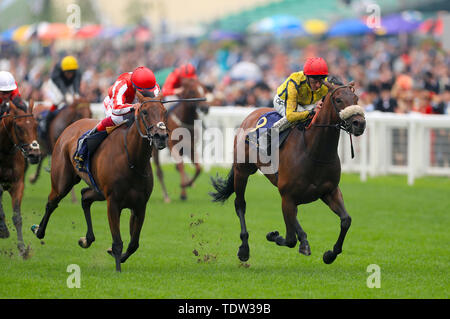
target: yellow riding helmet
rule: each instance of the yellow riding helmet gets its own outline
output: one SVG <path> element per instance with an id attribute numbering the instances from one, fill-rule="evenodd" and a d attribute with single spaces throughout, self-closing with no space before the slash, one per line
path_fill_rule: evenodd
<path id="1" fill-rule="evenodd" d="M 62 71 L 66 71 L 77 70 L 78 68 L 78 62 L 76 58 L 72 56 L 67 56 L 63 58 L 61 62 L 61 67 Z"/>

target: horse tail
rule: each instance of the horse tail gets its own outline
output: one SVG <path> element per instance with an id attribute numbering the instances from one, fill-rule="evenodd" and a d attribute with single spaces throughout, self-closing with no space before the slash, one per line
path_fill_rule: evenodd
<path id="1" fill-rule="evenodd" d="M 209 192 L 209 195 L 213 198 L 212 202 L 220 202 L 224 203 L 234 192 L 234 167 L 233 165 L 226 179 L 221 178 L 218 174 L 217 174 L 215 178 L 211 177 L 212 186 L 213 186 L 216 191 L 217 192 Z"/>

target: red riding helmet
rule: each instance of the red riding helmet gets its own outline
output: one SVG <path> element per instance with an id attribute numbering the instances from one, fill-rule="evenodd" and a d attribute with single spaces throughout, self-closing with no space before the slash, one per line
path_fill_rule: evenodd
<path id="1" fill-rule="evenodd" d="M 318 57 L 314 57 L 312 58 L 308 58 L 305 63 L 303 69 L 304 74 L 308 76 L 323 75 L 325 76 L 328 75 L 328 68 L 327 64 L 323 58 Z"/>
<path id="2" fill-rule="evenodd" d="M 143 91 L 145 90 L 153 92 L 158 87 L 154 73 L 149 69 L 141 66 L 141 67 L 136 68 L 133 72 L 131 76 L 131 81 L 134 87 L 139 91 Z"/>
<path id="3" fill-rule="evenodd" d="M 195 78 L 196 76 L 196 70 L 194 66 L 192 64 L 188 63 L 188 64 L 181 65 L 179 68 L 180 72 L 180 76 L 183 78 Z"/>

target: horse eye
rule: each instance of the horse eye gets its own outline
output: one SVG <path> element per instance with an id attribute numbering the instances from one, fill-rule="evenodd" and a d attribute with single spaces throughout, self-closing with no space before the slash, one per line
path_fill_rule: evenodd
<path id="1" fill-rule="evenodd" d="M 343 102 L 342 101 L 342 99 L 338 98 L 336 98 L 336 102 L 339 103 Z"/>

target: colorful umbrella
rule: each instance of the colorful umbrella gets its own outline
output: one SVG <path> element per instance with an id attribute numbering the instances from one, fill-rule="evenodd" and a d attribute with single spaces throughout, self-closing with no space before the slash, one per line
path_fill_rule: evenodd
<path id="1" fill-rule="evenodd" d="M 86 25 L 78 30 L 75 35 L 75 38 L 84 39 L 94 38 L 98 36 L 102 31 L 102 26 L 100 25 Z"/>
<path id="2" fill-rule="evenodd" d="M 310 34 L 315 35 L 319 35 L 325 33 L 328 29 L 328 24 L 325 22 L 321 20 L 316 19 L 312 19 L 307 21 L 306 21 L 304 25 L 305 30 Z"/>
<path id="3" fill-rule="evenodd" d="M 418 13 L 412 12 L 405 12 L 398 14 L 392 14 L 385 17 L 382 17 L 381 22 L 381 27 L 374 30 L 378 34 L 389 34 L 410 33 L 415 31 L 419 26 L 421 22 L 421 14 L 417 12 Z"/>
<path id="4" fill-rule="evenodd" d="M 12 28 L 6 30 L 0 34 L 0 40 L 4 42 L 12 42 L 13 40 L 13 36 L 14 32 L 17 28 L 16 27 L 12 27 Z"/>
<path id="5" fill-rule="evenodd" d="M 117 27 L 104 27 L 99 34 L 98 37 L 104 39 L 110 39 L 120 35 L 124 33 L 126 29 L 121 28 Z"/>
<path id="6" fill-rule="evenodd" d="M 338 22 L 328 31 L 327 35 L 331 37 L 345 36 L 354 35 L 360 35 L 365 34 L 373 32 L 364 22 L 358 19 L 349 19 L 347 20 L 343 20 Z"/>
<path id="7" fill-rule="evenodd" d="M 443 23 L 441 18 L 436 18 L 438 19 L 428 19 L 421 23 L 419 27 L 418 28 L 419 32 L 423 34 L 432 34 L 436 36 L 441 36 L 443 33 Z"/>
<path id="8" fill-rule="evenodd" d="M 43 23 L 45 24 L 40 24 L 38 28 L 38 35 L 39 39 L 44 40 L 53 40 L 65 38 L 69 38 L 74 33 L 73 29 L 69 28 L 66 24 L 62 23 Z"/>
<path id="9" fill-rule="evenodd" d="M 294 16 L 288 15 L 274 15 L 276 16 L 267 17 L 250 25 L 248 29 L 250 32 L 257 33 L 269 33 L 281 35 L 303 35 L 305 32 L 302 24 L 300 20 Z"/>
<path id="10" fill-rule="evenodd" d="M 37 28 L 37 26 L 33 24 L 34 25 L 24 25 L 20 27 L 15 30 L 12 36 L 12 39 L 17 42 L 24 42 L 30 39 L 31 36 L 36 32 Z"/>

